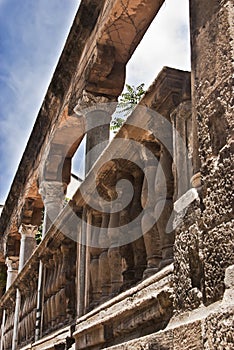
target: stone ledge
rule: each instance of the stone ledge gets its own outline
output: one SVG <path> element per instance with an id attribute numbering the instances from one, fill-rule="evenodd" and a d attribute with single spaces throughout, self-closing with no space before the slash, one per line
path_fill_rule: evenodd
<path id="1" fill-rule="evenodd" d="M 212 323 L 216 324 L 216 320 L 221 320 L 224 327 L 219 330 L 220 337 L 225 339 L 227 330 L 231 325 L 231 306 L 229 306 L 229 314 L 226 309 L 224 309 L 220 302 L 206 308 L 201 308 L 185 315 L 179 319 L 176 319 L 163 330 L 149 335 L 108 347 L 103 348 L 103 350 L 207 350 L 216 349 L 215 345 L 217 341 L 216 330 L 212 328 L 213 324 Z M 231 349 L 231 347 L 225 347 L 225 349 Z M 220 349 L 224 349 L 224 347 L 220 347 Z M 230 339 L 228 344 L 231 344 Z M 206 334 L 204 331 L 206 328 Z"/>
<path id="2" fill-rule="evenodd" d="M 54 346 L 62 344 L 66 344 L 66 339 L 69 337 L 71 337 L 71 328 L 72 327 L 68 326 L 64 328 L 63 328 L 58 331 L 54 332 L 47 336 L 32 344 L 26 346 L 20 349 L 21 350 L 26 350 L 30 349 L 37 350 L 50 350 L 54 349 Z"/>
<path id="3" fill-rule="evenodd" d="M 172 296 L 173 292 L 172 285 L 172 279 L 173 265 L 171 264 L 158 273 L 144 281 L 127 291 L 108 301 L 86 315 L 77 320 L 76 330 L 73 335 L 76 340 L 76 345 L 78 349 L 87 349 L 102 344 L 113 343 L 124 335 L 125 339 L 132 336 L 131 334 L 143 335 L 147 332 L 150 333 L 165 328 L 167 324 L 172 316 Z"/>

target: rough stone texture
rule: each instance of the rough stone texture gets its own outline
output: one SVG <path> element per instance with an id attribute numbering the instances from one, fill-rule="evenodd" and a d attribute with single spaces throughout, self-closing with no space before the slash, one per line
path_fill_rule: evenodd
<path id="1" fill-rule="evenodd" d="M 220 151 L 217 157 L 212 157 L 205 162 L 202 168 L 203 194 L 203 203 L 205 208 L 202 214 L 203 221 L 204 225 L 207 229 L 211 229 L 216 226 L 221 224 L 222 222 L 229 221 L 233 216 L 233 170 L 234 154 L 232 153 L 233 149 L 231 144 L 226 144 Z M 224 133 L 220 129 L 220 134 Z"/>
<path id="2" fill-rule="evenodd" d="M 214 4 L 210 2 L 206 2 L 204 14 L 200 14 L 201 6 L 197 0 L 191 3 L 191 17 L 197 10 L 197 15 L 192 16 L 192 38 L 194 58 L 193 65 L 195 84 L 194 100 L 196 111 L 197 125 L 203 189 L 202 193 L 204 206 L 203 216 L 204 224 L 208 229 L 220 224 L 223 221 L 230 220 L 232 213 L 232 167 L 233 159 L 231 153 L 231 133 L 234 125 L 233 120 L 233 92 L 232 88 L 233 60 L 233 42 L 234 38 L 233 9 L 233 3 L 230 1 L 215 1 Z M 209 14 L 209 19 L 205 17 Z"/>
<path id="3" fill-rule="evenodd" d="M 117 148 L 113 141 L 103 152 L 69 204 L 61 211 L 63 204 L 61 199 L 53 222 L 42 241 L 19 272 L 8 268 L 8 289 L 1 298 L 2 317 L 6 317 L 1 340 L 4 350 L 11 350 L 14 319 L 17 290 L 22 296 L 19 324 L 19 348 L 44 349 L 79 349 L 146 350 L 233 349 L 233 279 L 234 259 L 233 254 L 232 187 L 232 150 L 231 133 L 234 125 L 232 83 L 234 42 L 233 15 L 233 4 L 231 0 L 190 0 L 192 58 L 192 82 L 190 86 L 190 73 L 165 67 L 151 86 L 137 108 L 116 136 L 116 139 L 128 139 L 136 141 L 153 152 L 154 157 L 160 159 L 166 174 L 166 214 L 163 218 L 163 226 L 157 221 L 157 230 L 121 248 L 108 246 L 100 250 L 94 248 L 83 250 L 64 235 L 77 239 L 78 234 L 89 236 L 86 223 L 74 226 L 69 220 L 75 217 L 94 222 L 100 227 L 108 228 L 108 242 L 117 243 L 120 230 L 111 235 L 111 228 L 119 228 L 121 221 L 127 222 L 143 208 L 147 200 L 144 196 L 144 172 L 132 163 L 140 160 L 139 164 L 152 175 L 147 187 L 155 186 L 154 199 L 159 200 L 163 188 L 149 159 L 130 146 Z M 81 4 L 15 178 L 0 220 L 1 247 L 0 256 L 1 266 L 10 259 L 17 261 L 19 253 L 19 225 L 23 224 L 40 225 L 43 203 L 49 202 L 52 211 L 56 209 L 59 192 L 53 191 L 46 201 L 38 191 L 38 183 L 45 179 L 60 187 L 59 196 L 63 197 L 70 179 L 72 157 L 84 136 L 87 126 L 92 125 L 94 113 L 84 116 L 83 108 L 101 102 L 116 101 L 124 85 L 126 64 L 161 6 L 164 0 L 136 0 L 132 1 L 112 0 L 83 0 Z M 109 215 L 91 209 L 81 194 L 82 190 L 91 198 L 98 186 L 102 195 L 109 200 L 116 199 L 116 183 L 123 178 L 129 180 L 135 189 L 132 203 L 122 211 Z M 175 133 L 165 128 L 165 119 L 173 123 L 173 119 L 189 150 L 189 158 L 193 158 L 194 174 L 191 184 L 196 188 L 187 192 L 192 169 L 187 170 L 187 159 L 177 144 Z M 100 130 L 91 134 L 88 150 L 108 136 L 111 110 L 97 115 L 106 126 L 106 131 L 102 136 Z M 176 187 L 180 176 L 174 181 L 176 162 L 165 156 L 169 150 L 179 155 L 177 162 L 182 175 L 186 175 L 186 184 L 180 192 Z M 173 200 L 178 200 L 174 206 L 175 214 L 174 226 L 175 236 L 173 266 L 173 239 L 166 235 L 167 214 L 172 212 Z M 146 111 L 142 114 L 139 107 L 149 107 L 163 116 L 163 122 L 157 122 L 157 118 Z M 34 344 L 35 325 L 42 323 L 42 339 Z M 154 217 L 152 201 L 149 215 L 144 216 L 144 224 Z M 41 281 L 44 290 L 37 303 L 37 288 Z M 40 273 L 44 268 L 45 276 L 39 280 Z M 136 229 L 142 234 L 141 221 Z M 143 273 L 148 261 L 148 273 Z M 121 161 L 128 156 L 132 161 Z"/>
<path id="4" fill-rule="evenodd" d="M 102 349 L 107 350 L 158 350 L 173 350 L 173 334 L 171 330 L 149 336 L 143 337 L 136 340 L 131 341 L 111 347 L 105 348 Z"/>
<path id="5" fill-rule="evenodd" d="M 228 312 L 213 314 L 208 317 L 204 326 L 203 335 L 204 333 L 204 345 L 203 349 L 206 350 L 214 349 L 225 350 L 232 350 L 234 342 L 234 326 L 233 313 L 233 309 Z"/>
<path id="6" fill-rule="evenodd" d="M 183 212 L 179 215 L 184 215 L 181 223 L 176 229 L 176 233 L 174 249 L 174 264 L 175 272 L 174 277 L 175 305 L 175 309 L 179 312 L 196 308 L 201 304 L 203 297 L 202 298 L 203 282 L 203 263 L 202 248 L 203 244 L 202 239 L 203 233 L 200 228 L 201 216 L 200 201 L 198 199 L 191 204 L 186 208 L 186 212 Z"/>
<path id="7" fill-rule="evenodd" d="M 202 334 L 201 323 L 200 321 L 196 321 L 196 322 L 176 328 L 173 332 L 173 350 L 182 350 L 180 349 L 187 350 L 202 350 L 203 348 Z"/>
<path id="8" fill-rule="evenodd" d="M 225 269 L 234 263 L 234 225 L 233 220 L 232 222 L 224 223 L 209 231 L 203 233 L 203 251 L 204 277 L 205 291 L 204 289 L 205 298 L 205 302 L 208 303 L 214 302 L 222 297 L 224 290 L 224 283 Z"/>

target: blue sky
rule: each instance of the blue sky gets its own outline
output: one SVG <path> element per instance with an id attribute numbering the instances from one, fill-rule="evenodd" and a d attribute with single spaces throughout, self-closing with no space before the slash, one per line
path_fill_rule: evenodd
<path id="1" fill-rule="evenodd" d="M 80 1 L 73 0 L 0 0 L 0 203 L 4 203 L 37 115 L 58 60 Z M 166 0 L 166 1 L 132 58 L 127 67 L 127 83 L 137 85 L 143 82 L 148 86 L 164 65 L 170 66 L 186 70 L 190 69 L 188 29 L 188 0 Z"/>

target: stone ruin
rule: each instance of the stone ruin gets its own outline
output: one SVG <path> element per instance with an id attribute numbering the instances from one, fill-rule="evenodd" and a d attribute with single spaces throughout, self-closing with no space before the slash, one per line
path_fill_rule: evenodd
<path id="1" fill-rule="evenodd" d="M 60 59 L 40 110 L 0 218 L 0 288 L 1 350 L 32 349 L 142 350 L 233 349 L 234 275 L 232 189 L 233 72 L 234 9 L 231 0 L 190 0 L 191 48 L 192 73 L 167 67 L 163 68 L 140 102 L 110 143 L 109 141 L 110 121 L 116 107 L 116 102 L 124 87 L 126 65 L 150 24 L 163 4 L 164 0 L 82 0 Z M 86 134 L 85 178 L 69 202 L 64 206 L 64 201 L 71 177 L 71 160 Z M 43 220 L 42 239 L 38 245 L 35 238 Z"/>

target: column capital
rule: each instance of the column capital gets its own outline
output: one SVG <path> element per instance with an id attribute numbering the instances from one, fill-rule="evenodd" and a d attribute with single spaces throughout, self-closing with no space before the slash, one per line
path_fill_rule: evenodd
<path id="1" fill-rule="evenodd" d="M 21 235 L 21 239 L 28 237 L 31 238 L 35 238 L 35 236 L 38 230 L 38 226 L 33 225 L 29 224 L 24 224 L 22 223 L 20 227 L 19 232 Z"/>
<path id="2" fill-rule="evenodd" d="M 7 265 L 8 271 L 14 271 L 18 270 L 19 258 L 18 256 L 8 256 L 7 258 L 6 256 L 5 264 Z"/>
<path id="3" fill-rule="evenodd" d="M 41 195 L 43 199 L 44 204 L 46 205 L 46 204 L 51 202 L 55 202 L 59 200 L 63 200 L 64 198 L 64 192 L 65 194 L 64 187 L 65 187 L 64 183 L 57 181 L 42 181 L 40 185 L 39 192 Z"/>
<path id="4" fill-rule="evenodd" d="M 83 90 L 83 93 L 74 109 L 75 114 L 79 116 L 84 116 L 87 118 L 88 113 L 94 112 L 100 110 L 105 111 L 108 115 L 108 116 L 112 114 L 116 108 L 117 104 L 116 98 L 110 98 L 106 96 L 101 95 L 97 95 L 87 91 L 88 90 Z"/>

